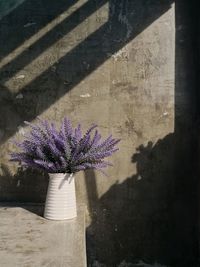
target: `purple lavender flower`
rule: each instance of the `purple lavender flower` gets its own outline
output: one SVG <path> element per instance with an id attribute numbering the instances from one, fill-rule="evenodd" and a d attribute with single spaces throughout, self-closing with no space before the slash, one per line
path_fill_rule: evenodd
<path id="1" fill-rule="evenodd" d="M 24 122 L 29 125 L 31 129 L 29 134 L 26 135 L 24 140 L 20 143 L 15 142 L 15 145 L 19 147 L 22 150 L 19 152 L 11 153 L 11 160 L 21 162 L 23 165 L 44 170 L 50 173 L 73 173 L 87 169 L 94 169 L 102 171 L 102 169 L 112 165 L 112 164 L 104 160 L 118 150 L 116 146 L 120 140 L 112 138 L 112 134 L 105 140 L 101 141 L 101 136 L 97 130 L 92 134 L 93 130 L 96 129 L 97 125 L 92 125 L 83 136 L 80 123 L 74 130 L 69 119 L 65 118 L 63 119 L 61 126 L 59 131 L 52 122 L 50 125 L 47 120 L 39 120 L 39 125 L 34 125 L 28 122 Z"/>

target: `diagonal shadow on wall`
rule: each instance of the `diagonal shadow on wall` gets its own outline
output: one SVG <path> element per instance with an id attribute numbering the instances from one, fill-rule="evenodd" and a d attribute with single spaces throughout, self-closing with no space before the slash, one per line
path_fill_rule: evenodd
<path id="1" fill-rule="evenodd" d="M 30 121 L 54 103 L 65 94 L 68 92 L 89 74 L 135 37 L 147 27 L 155 20 L 169 9 L 172 1 L 168 0 L 161 4 L 158 0 L 141 1 L 137 0 L 131 1 L 114 1 L 109 1 L 109 20 L 101 27 L 63 57 L 53 67 L 57 70 L 53 72 L 51 68 L 44 72 L 20 91 L 25 97 L 21 100 L 16 99 L 16 94 L 9 93 L 3 84 L 0 91 L 1 97 L 1 107 L 0 114 L 9 114 L 9 116 L 4 116 L 4 119 L 0 118 L 0 128 L 5 130 L 4 134 L 2 138 L 2 142 L 14 134 L 18 126 L 22 124 L 24 120 Z M 131 31 L 123 21 L 118 18 L 123 16 L 129 10 L 127 17 L 128 22 L 131 27 Z M 16 119 L 12 121 L 12 127 L 8 126 L 10 119 L 10 112 L 11 108 L 15 111 L 13 115 Z M 10 69 L 4 69 L 2 76 L 2 81 L 9 76 Z M 35 52 L 30 52 L 29 57 L 31 61 L 35 56 Z M 92 10 L 91 5 L 96 6 L 96 2 L 91 1 L 90 8 Z M 28 63 L 26 57 L 24 64 L 22 58 L 22 66 Z M 44 47 L 49 47 L 42 42 L 42 52 Z M 50 44 L 54 43 L 49 40 Z"/>
<path id="2" fill-rule="evenodd" d="M 57 17 L 71 6 L 75 4 L 78 0 L 67 0 L 69 1 L 61 0 L 60 1 L 52 0 L 51 1 L 45 0 L 40 1 L 30 0 L 21 1 L 15 0 L 15 6 L 19 1 L 19 5 L 12 11 L 7 15 L 3 17 L 0 21 L 0 48 L 0 59 L 2 59 L 10 53 L 15 49 L 21 45 L 29 38 Z M 12 4 L 13 0 L 6 0 L 5 3 L 1 3 L 2 6 Z"/>
<path id="3" fill-rule="evenodd" d="M 39 56 L 58 41 L 64 36 L 66 35 L 80 24 L 92 14 L 101 7 L 108 1 L 104 0 L 100 1 L 94 5 L 94 2 L 88 1 L 77 9 L 63 21 L 59 23 L 43 36 L 36 41 L 15 58 L 5 65 L 0 69 L 0 73 L 3 75 L 1 79 L 3 84 L 10 79 L 18 72 L 29 64 L 35 59 Z M 4 47 L 3 42 L 2 45 Z M 37 36 L 37 31 L 36 34 Z"/>

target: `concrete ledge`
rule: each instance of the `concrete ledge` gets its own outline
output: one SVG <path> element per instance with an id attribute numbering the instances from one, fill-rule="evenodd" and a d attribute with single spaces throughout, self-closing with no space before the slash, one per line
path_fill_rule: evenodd
<path id="1" fill-rule="evenodd" d="M 78 218 L 67 221 L 49 221 L 40 216 L 43 210 L 43 207 L 39 205 L 14 205 L 0 204 L 0 266 L 5 267 L 40 267 L 44 266 L 53 267 L 86 267 L 85 227 L 85 206 L 78 206 Z"/>

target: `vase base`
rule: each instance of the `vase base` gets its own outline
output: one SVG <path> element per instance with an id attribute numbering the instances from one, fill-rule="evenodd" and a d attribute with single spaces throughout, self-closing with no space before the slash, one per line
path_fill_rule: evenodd
<path id="1" fill-rule="evenodd" d="M 54 217 L 52 218 L 53 217 L 44 216 L 45 219 L 54 221 L 58 221 L 71 220 L 77 218 L 77 215 L 74 216 L 69 218 L 70 217 L 62 218 L 56 217 L 55 219 Z"/>

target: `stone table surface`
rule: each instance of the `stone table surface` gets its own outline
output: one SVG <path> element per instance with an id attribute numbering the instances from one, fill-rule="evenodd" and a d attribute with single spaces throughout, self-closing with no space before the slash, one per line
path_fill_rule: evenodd
<path id="1" fill-rule="evenodd" d="M 74 219 L 66 221 L 51 221 L 46 219 L 41 216 L 43 212 L 43 207 L 39 205 L 10 205 L 0 204 L 0 266 L 3 267 L 60 267 L 86 267 L 85 229 L 85 206 L 78 206 L 78 217 Z"/>

